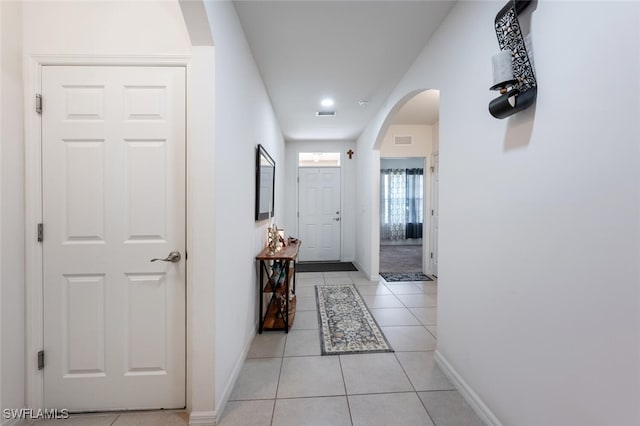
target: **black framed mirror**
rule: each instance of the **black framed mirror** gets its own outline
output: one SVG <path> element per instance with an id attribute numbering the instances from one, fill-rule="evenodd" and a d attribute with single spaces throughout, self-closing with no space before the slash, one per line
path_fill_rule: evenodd
<path id="1" fill-rule="evenodd" d="M 255 220 L 257 221 L 267 219 L 274 216 L 274 199 L 275 177 L 275 162 L 263 146 L 259 144 L 256 150 L 256 189 Z"/>

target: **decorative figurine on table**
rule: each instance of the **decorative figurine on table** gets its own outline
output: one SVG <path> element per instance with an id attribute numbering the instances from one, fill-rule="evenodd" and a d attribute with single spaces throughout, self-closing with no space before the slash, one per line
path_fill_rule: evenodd
<path id="1" fill-rule="evenodd" d="M 268 227 L 268 254 L 273 255 L 280 251 L 284 245 L 284 232 L 283 230 L 279 230 L 275 224 L 271 225 L 273 226 Z"/>
<path id="2" fill-rule="evenodd" d="M 277 231 L 277 227 L 274 223 L 273 225 L 267 228 L 268 236 L 268 254 L 270 255 L 274 255 L 278 250 L 278 244 L 279 236 Z"/>
<path id="3" fill-rule="evenodd" d="M 287 246 L 287 242 L 284 237 L 284 231 L 283 229 L 279 229 L 278 231 L 277 229 L 278 235 L 278 241 L 280 248 L 285 247 Z"/>

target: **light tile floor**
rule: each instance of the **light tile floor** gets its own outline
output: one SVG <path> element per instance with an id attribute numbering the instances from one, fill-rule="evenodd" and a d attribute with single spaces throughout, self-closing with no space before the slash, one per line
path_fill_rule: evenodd
<path id="1" fill-rule="evenodd" d="M 151 411 L 143 412 L 117 413 L 73 414 L 67 419 L 49 420 L 34 420 L 30 421 L 24 420 L 17 422 L 16 425 L 23 426 L 153 426 L 185 426 L 188 422 L 188 416 L 186 412 L 182 411 Z"/>
<path id="2" fill-rule="evenodd" d="M 219 424 L 223 426 L 250 425 L 332 425 L 378 425 L 483 426 L 482 422 L 434 362 L 437 325 L 437 282 L 412 282 L 392 283 L 368 281 L 360 272 L 328 272 L 324 273 L 297 273 L 297 313 L 290 333 L 266 332 L 255 337 L 248 356 Z M 347 284 L 354 283 L 395 351 L 391 353 L 321 356 L 314 286 L 322 284 Z"/>
<path id="3" fill-rule="evenodd" d="M 392 283 L 368 281 L 360 272 L 328 272 L 324 273 L 297 273 L 297 310 L 293 326 L 288 334 L 281 332 L 266 332 L 255 337 L 228 403 L 218 423 L 222 426 L 282 426 L 319 425 L 323 426 L 360 425 L 373 426 L 377 425 L 482 426 L 482 422 L 434 362 L 434 353 L 437 343 L 437 282 L 412 282 Z M 354 283 L 395 351 L 391 353 L 321 356 L 318 321 L 314 286 L 321 284 L 345 284 Z M 179 412 L 151 412 L 74 415 L 68 420 L 23 422 L 19 425 L 138 426 L 183 426 L 187 424 L 187 413 Z"/>

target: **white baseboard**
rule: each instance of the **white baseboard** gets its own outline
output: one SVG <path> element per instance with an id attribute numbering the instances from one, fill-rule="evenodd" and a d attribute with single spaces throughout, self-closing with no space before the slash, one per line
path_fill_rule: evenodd
<path id="1" fill-rule="evenodd" d="M 216 426 L 216 411 L 201 411 L 199 412 L 191 412 L 189 416 L 189 421 L 188 425 L 190 426 L 194 425 L 203 426 Z"/>
<path id="2" fill-rule="evenodd" d="M 478 395 L 458 373 L 440 352 L 436 350 L 434 356 L 436 363 L 453 384 L 466 401 L 467 401 L 474 411 L 487 426 L 503 426 L 500 421 Z"/>
<path id="3" fill-rule="evenodd" d="M 231 377 L 224 390 L 220 402 L 216 408 L 215 414 L 220 418 L 222 417 L 223 411 L 234 387 L 247 356 L 251 345 L 255 337 L 258 324 L 256 323 L 250 333 L 243 349 L 233 370 Z"/>

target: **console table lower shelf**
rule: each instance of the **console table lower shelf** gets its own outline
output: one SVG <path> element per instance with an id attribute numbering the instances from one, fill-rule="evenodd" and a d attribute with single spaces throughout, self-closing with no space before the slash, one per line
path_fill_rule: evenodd
<path id="1" fill-rule="evenodd" d="M 271 303 L 262 321 L 262 329 L 265 330 L 278 331 L 285 330 L 285 320 L 281 314 L 279 309 L 276 303 Z M 289 300 L 288 321 L 288 329 L 292 326 L 294 321 L 296 309 L 296 296 L 292 295 Z M 286 306 L 285 300 L 280 300 L 280 306 Z"/>

